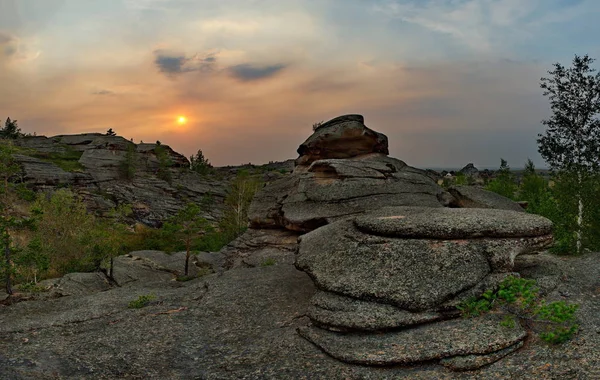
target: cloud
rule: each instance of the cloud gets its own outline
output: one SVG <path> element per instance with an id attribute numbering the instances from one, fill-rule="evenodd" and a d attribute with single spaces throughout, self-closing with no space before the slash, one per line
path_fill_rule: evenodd
<path id="1" fill-rule="evenodd" d="M 97 90 L 92 91 L 92 94 L 96 95 L 107 96 L 112 96 L 117 94 L 113 91 L 105 89 L 99 89 Z"/>
<path id="2" fill-rule="evenodd" d="M 154 51 L 155 58 L 154 61 L 160 72 L 164 73 L 170 76 L 194 71 L 207 72 L 213 71 L 217 60 L 214 54 L 208 54 L 204 56 L 196 55 L 188 57 L 185 54 L 172 52 L 161 49 Z"/>
<path id="3" fill-rule="evenodd" d="M 241 64 L 230 67 L 229 70 L 233 77 L 241 81 L 252 81 L 264 79 L 271 77 L 275 75 L 287 67 L 287 65 L 283 64 L 277 64 L 271 65 L 261 66 L 250 64 Z"/>

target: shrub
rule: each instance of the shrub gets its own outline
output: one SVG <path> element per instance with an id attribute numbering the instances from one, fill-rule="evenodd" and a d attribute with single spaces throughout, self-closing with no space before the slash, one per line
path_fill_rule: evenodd
<path id="1" fill-rule="evenodd" d="M 564 301 L 548 302 L 539 299 L 539 290 L 536 286 L 536 281 L 510 276 L 501 283 L 497 291 L 489 289 L 479 298 L 472 298 L 464 302 L 457 307 L 462 313 L 464 317 L 472 317 L 481 315 L 494 309 L 507 314 L 501 322 L 503 326 L 511 328 L 515 326 L 516 319 L 528 322 L 536 322 L 541 325 L 540 338 L 552 344 L 561 343 L 571 338 L 578 330 L 578 326 L 575 322 L 575 313 L 578 308 L 577 304 L 568 305 Z"/>
<path id="2" fill-rule="evenodd" d="M 148 305 L 152 301 L 156 298 L 154 294 L 150 294 L 146 295 L 141 295 L 136 299 L 129 302 L 128 307 L 128 308 L 137 309 L 142 308 Z"/>

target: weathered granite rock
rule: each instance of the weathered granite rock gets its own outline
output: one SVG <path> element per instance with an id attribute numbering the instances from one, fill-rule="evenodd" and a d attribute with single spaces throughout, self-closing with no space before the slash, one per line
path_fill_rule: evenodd
<path id="1" fill-rule="evenodd" d="M 515 211 L 524 212 L 524 209 L 517 203 L 496 193 L 479 188 L 475 186 L 453 186 L 448 189 L 448 191 L 455 199 L 453 206 L 463 208 L 486 208 L 512 210 Z"/>
<path id="2" fill-rule="evenodd" d="M 297 248 L 298 234 L 292 231 L 271 229 L 260 230 L 252 229 L 248 229 L 245 233 L 230 243 L 219 252 L 225 259 L 225 268 L 229 269 L 241 267 L 254 267 L 275 264 L 293 264 L 295 259 L 294 254 Z"/>
<path id="3" fill-rule="evenodd" d="M 452 239 L 470 239 L 483 237 L 498 238 L 522 238 L 548 235 L 552 233 L 552 222 L 542 216 L 525 213 L 516 213 L 512 211 L 493 209 L 480 209 L 466 208 L 462 209 L 450 208 L 444 208 L 438 209 L 422 207 L 387 207 L 366 215 L 357 217 L 355 223 L 358 229 L 366 233 L 382 236 L 409 238 Z"/>
<path id="4" fill-rule="evenodd" d="M 493 315 L 487 315 L 482 317 L 470 319 L 458 319 L 422 325 L 412 328 L 389 332 L 384 334 L 359 332 L 341 334 L 313 327 L 299 327 L 299 333 L 330 355 L 342 361 L 349 363 L 368 365 L 391 365 L 416 363 L 459 356 L 474 355 L 495 355 L 486 357 L 488 362 L 502 358 L 497 352 L 518 344 L 528 335 L 520 325 L 513 328 L 504 327 L 500 325 L 501 318 Z"/>
<path id="5" fill-rule="evenodd" d="M 307 313 L 311 320 L 319 326 L 334 331 L 349 331 L 353 330 L 372 331 L 390 329 L 430 322 L 442 319 L 443 315 L 436 312 L 428 312 L 414 313 L 386 304 L 365 301 L 319 290 L 312 298 Z"/>
<path id="6" fill-rule="evenodd" d="M 439 209 L 439 217 L 434 214 L 432 208 L 401 207 L 384 209 L 378 212 L 331 224 L 301 236 L 296 266 L 310 275 L 319 288 L 357 298 L 392 304 L 410 311 L 423 311 L 439 305 L 460 293 L 475 286 L 492 273 L 511 271 L 516 255 L 537 251 L 551 240 L 546 228 L 547 220 L 532 215 L 500 210 L 466 209 Z M 514 215 L 514 223 L 525 230 L 519 230 L 507 225 L 491 232 L 490 226 L 478 221 L 500 216 L 510 219 L 510 214 Z M 427 237 L 427 229 L 431 229 L 431 237 Z"/>
<path id="7" fill-rule="evenodd" d="M 455 371 L 465 371 L 474 370 L 497 361 L 521 348 L 523 345 L 523 340 L 513 345 L 490 354 L 481 355 L 473 354 L 456 356 L 442 359 L 440 362 L 443 366 Z"/>
<path id="8" fill-rule="evenodd" d="M 38 283 L 38 286 L 43 288 L 50 292 L 50 297 L 75 296 L 80 296 L 110 289 L 111 285 L 107 278 L 104 274 L 97 272 L 93 273 L 70 273 L 60 278 L 45 280 Z"/>
<path id="9" fill-rule="evenodd" d="M 372 154 L 348 159 L 331 159 L 316 161 L 305 170 L 297 168 L 292 175 L 268 185 L 259 191 L 250 210 L 251 228 L 269 228 L 282 227 L 294 231 L 305 232 L 350 215 L 355 215 L 386 206 L 420 206 L 441 208 L 449 203 L 449 195 L 422 171 L 408 166 L 404 162 L 378 154 Z"/>
<path id="10" fill-rule="evenodd" d="M 317 160 L 331 158 L 349 158 L 370 153 L 379 153 L 388 154 L 388 144 L 387 137 L 364 126 L 364 118 L 360 115 L 344 115 L 333 119 L 321 125 L 315 131 L 305 142 L 301 144 L 297 151 L 300 156 L 295 163 L 298 165 L 308 165 Z"/>
<path id="11" fill-rule="evenodd" d="M 213 222 L 222 217 L 223 203 L 228 185 L 227 180 L 216 181 L 211 178 L 205 178 L 185 168 L 189 168 L 189 160 L 166 145 L 161 146 L 171 162 L 170 173 L 173 181 L 168 182 L 158 177 L 159 162 L 156 152 L 156 144 L 135 144 L 119 136 L 108 136 L 97 133 L 75 135 L 62 135 L 49 138 L 40 135 L 16 140 L 22 154 L 15 155 L 23 170 L 20 176 L 26 185 L 34 190 L 50 190 L 60 187 L 69 187 L 82 197 L 90 210 L 102 214 L 120 204 L 132 204 L 134 213 L 133 217 L 136 221 L 152 227 L 160 227 L 163 221 L 185 206 L 190 201 L 205 204 L 210 198 L 210 207 L 203 207 L 204 217 Z M 133 161 L 135 172 L 133 179 L 126 179 L 122 169 L 122 164 L 126 157 L 128 149 L 134 147 Z M 62 162 L 72 164 L 77 162 L 83 167 L 67 172 L 56 164 Z"/>

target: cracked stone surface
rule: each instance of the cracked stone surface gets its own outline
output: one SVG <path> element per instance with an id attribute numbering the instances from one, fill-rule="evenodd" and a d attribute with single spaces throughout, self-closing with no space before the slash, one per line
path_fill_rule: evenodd
<path id="1" fill-rule="evenodd" d="M 534 379 L 600 379 L 600 269 L 598 252 L 580 257 L 558 258 L 564 279 L 548 294 L 549 299 L 579 303 L 580 332 L 571 341 L 559 346 L 549 346 L 534 335 L 518 350 L 493 363 L 472 371 L 456 372 L 432 362 L 425 362 L 411 367 L 402 366 L 372 367 L 347 364 L 331 357 L 297 334 L 296 329 L 307 324 L 306 311 L 315 289 L 308 276 L 289 265 L 236 269 L 186 282 L 170 288 L 169 282 L 160 282 L 150 287 L 113 289 L 86 296 L 77 301 L 77 295 L 46 301 L 30 301 L 7 306 L 0 304 L 0 378 L 13 380 L 30 379 L 223 379 L 239 378 L 252 379 L 310 378 L 319 379 Z M 156 301 L 143 309 L 127 309 L 126 303 L 140 294 L 156 293 Z M 543 260 L 530 267 L 530 276 L 548 272 Z M 78 319 L 65 317 L 71 310 L 79 315 Z"/>

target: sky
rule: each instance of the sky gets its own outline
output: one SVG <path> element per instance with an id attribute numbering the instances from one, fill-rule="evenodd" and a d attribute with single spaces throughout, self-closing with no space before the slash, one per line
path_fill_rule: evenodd
<path id="1" fill-rule="evenodd" d="M 545 130 L 540 121 L 550 116 L 549 102 L 538 85 L 556 61 L 569 66 L 575 54 L 600 58 L 600 0 L 123 0 L 0 0 L 0 117 L 16 119 L 23 131 L 45 136 L 112 130 L 136 142 L 161 142 L 188 156 L 200 149 L 214 165 L 258 164 L 298 157 L 295 150 L 312 132 L 312 124 L 354 112 L 365 116 L 365 125 L 388 136 L 391 155 L 415 167 L 461 167 L 472 161 L 479 168 L 498 167 L 502 156 L 513 167 L 522 167 L 528 157 L 540 168 L 546 166 L 537 151 L 536 136 Z M 186 123 L 177 122 L 182 115 Z"/>

